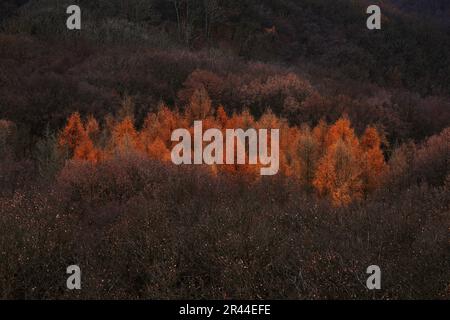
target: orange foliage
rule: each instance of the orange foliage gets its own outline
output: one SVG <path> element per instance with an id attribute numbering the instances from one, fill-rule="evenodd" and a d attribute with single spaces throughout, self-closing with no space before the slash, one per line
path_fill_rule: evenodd
<path id="1" fill-rule="evenodd" d="M 110 116 L 105 119 L 105 129 L 101 130 L 96 120 L 90 116 L 84 126 L 78 112 L 71 115 L 66 126 L 59 135 L 59 145 L 68 147 L 73 159 L 88 161 L 95 163 L 112 156 L 116 153 L 122 154 L 132 152 L 144 154 L 150 158 L 170 163 L 170 152 L 174 144 L 171 140 L 171 134 L 175 129 L 185 128 L 193 132 L 193 120 L 203 120 L 203 130 L 210 128 L 219 128 L 224 134 L 227 129 L 280 129 L 280 173 L 299 183 L 309 192 L 316 191 L 319 196 L 328 197 L 335 206 L 343 206 L 362 198 L 380 186 L 386 165 L 381 146 L 381 138 L 375 127 L 368 127 L 361 139 L 357 137 L 348 119 L 342 118 L 329 126 L 322 120 L 314 129 L 307 126 L 297 127 L 290 127 L 286 120 L 278 117 L 269 110 L 258 121 L 246 110 L 239 114 L 234 113 L 230 118 L 221 105 L 214 112 L 206 92 L 198 89 L 193 95 L 189 106 L 184 114 L 171 110 L 163 104 L 156 113 L 150 113 L 146 116 L 141 130 L 136 130 L 132 116 L 125 116 L 119 121 Z M 215 175 L 223 171 L 258 180 L 260 165 L 249 165 L 247 160 L 246 165 L 214 165 L 209 167 Z M 100 148 L 98 138 L 100 132 L 102 132 L 102 140 L 109 137 L 110 141 L 104 141 L 105 147 Z M 270 139 L 268 145 L 270 149 Z"/>
<path id="2" fill-rule="evenodd" d="M 159 138 L 156 138 L 147 148 L 147 152 L 150 157 L 151 158 L 156 160 L 169 161 L 171 160 L 170 151 L 166 146 L 163 141 Z"/>
<path id="3" fill-rule="evenodd" d="M 60 134 L 58 141 L 60 147 L 66 148 L 71 157 L 78 160 L 86 160 L 95 163 L 101 159 L 101 152 L 95 148 L 94 144 L 91 138 L 98 134 L 99 129 L 97 121 L 92 116 L 88 120 L 86 126 L 84 126 L 79 113 L 74 113 L 69 118 L 66 126 Z"/>
<path id="4" fill-rule="evenodd" d="M 98 138 L 99 130 L 100 130 L 99 125 L 97 121 L 94 117 L 90 116 L 89 115 L 86 125 L 86 132 L 89 137 L 93 140 L 95 140 Z"/>
<path id="5" fill-rule="evenodd" d="M 80 113 L 76 112 L 69 117 L 68 121 L 66 126 L 62 132 L 59 137 L 59 145 L 63 147 L 64 146 L 68 146 L 69 150 L 73 152 L 75 148 L 81 144 L 81 142 L 85 141 L 87 135 L 79 114 Z"/>
<path id="6" fill-rule="evenodd" d="M 89 138 L 85 138 L 75 149 L 73 158 L 79 160 L 86 160 L 94 163 L 98 162 L 101 158 L 101 153 L 95 148 L 93 143 Z"/>
<path id="7" fill-rule="evenodd" d="M 219 106 L 217 109 L 216 114 L 216 118 L 220 126 L 220 128 L 224 128 L 227 126 L 228 118 L 228 117 L 225 111 L 223 106 Z"/>
<path id="8" fill-rule="evenodd" d="M 321 160 L 318 166 L 313 184 L 321 195 L 330 197 L 334 205 L 340 206 L 349 204 L 353 200 L 362 198 L 362 188 L 361 169 L 358 163 L 358 156 L 355 152 L 354 146 L 350 145 L 339 139 L 337 142 L 329 147 L 325 155 Z"/>
<path id="9" fill-rule="evenodd" d="M 138 138 L 138 134 L 135 128 L 132 120 L 130 117 L 126 116 L 121 122 L 117 123 L 113 130 L 112 139 L 113 149 L 117 150 L 120 153 L 125 153 L 136 150 L 140 149 L 140 144 Z"/>
<path id="10" fill-rule="evenodd" d="M 352 147 L 357 147 L 358 143 L 359 143 L 352 128 L 349 120 L 345 118 L 340 118 L 335 124 L 329 128 L 328 132 L 325 138 L 325 143 L 327 147 L 332 146 L 340 140 Z"/>

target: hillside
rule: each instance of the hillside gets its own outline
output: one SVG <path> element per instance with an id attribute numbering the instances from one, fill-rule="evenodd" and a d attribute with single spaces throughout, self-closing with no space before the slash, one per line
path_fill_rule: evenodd
<path id="1" fill-rule="evenodd" d="M 121 96 L 127 94 L 136 97 L 138 120 L 148 102 L 155 104 L 159 100 L 182 107 L 183 99 L 180 94 L 189 76 L 196 69 L 205 70 L 222 82 L 225 76 L 231 86 L 277 75 L 293 72 L 313 85 L 328 103 L 334 104 L 333 111 L 302 112 L 295 94 L 287 92 L 278 98 L 268 98 L 259 102 L 250 100 L 241 94 L 226 95 L 223 90 L 209 92 L 215 102 L 224 104 L 229 112 L 247 106 L 258 116 L 268 107 L 296 124 L 307 121 L 314 125 L 321 117 L 333 121 L 344 111 L 362 128 L 371 123 L 376 123 L 385 129 L 391 142 L 404 141 L 409 138 L 420 139 L 440 131 L 449 123 L 448 98 L 450 79 L 450 47 L 449 34 L 424 20 L 419 24 L 388 9 L 382 32 L 370 32 L 365 27 L 366 14 L 362 2 L 338 1 L 219 1 L 210 9 L 194 1 L 180 1 L 187 6 L 177 12 L 171 1 L 78 1 L 84 10 L 82 32 L 70 32 L 65 27 L 65 1 L 43 0 L 39 1 L 10 1 L 10 6 L 23 3 L 4 23 L 0 54 L 3 71 L 0 116 L 25 123 L 34 134 L 40 134 L 48 122 L 53 128 L 60 126 L 74 106 L 81 111 L 101 116 L 117 108 Z M 362 103 L 372 110 L 370 118 L 362 119 L 354 106 Z M 19 117 L 16 111 L 30 109 L 35 111 Z M 35 88 L 43 83 L 49 84 L 45 90 Z M 122 62 L 106 66 L 117 59 Z M 245 73 L 256 78 L 241 77 Z M 125 76 L 119 85 L 116 79 Z M 192 79 L 204 82 L 212 79 Z M 108 74 L 117 78 L 108 80 Z M 286 111 L 289 101 L 292 106 Z"/>
<path id="2" fill-rule="evenodd" d="M 6 0 L 0 3 L 0 299 L 449 299 L 450 267 L 448 233 L 450 229 L 450 32 L 445 20 L 449 8 L 445 1 L 379 0 L 383 14 L 381 31 L 366 29 L 366 0 Z M 83 290 L 66 289 L 66 267 L 75 264 L 82 268 Z M 82 7 L 82 30 L 67 30 L 67 5 L 76 3 Z M 382 289 L 372 290 L 366 286 L 367 267 L 375 265 L 382 269 Z M 244 132 L 244 144 L 234 139 L 233 132 Z M 275 169 L 266 176 L 262 172 L 270 166 Z"/>
<path id="3" fill-rule="evenodd" d="M 450 38 L 448 31 L 433 24 L 438 19 L 414 18 L 407 14 L 412 11 L 433 15 L 443 15 L 449 8 L 444 1 L 393 1 L 399 10 L 393 10 L 392 4 L 383 6 L 385 21 L 382 32 L 370 32 L 365 27 L 365 1 L 329 0 L 277 1 L 262 0 L 232 1 L 213 1 L 209 7 L 204 7 L 201 1 L 170 1 L 156 0 L 148 1 L 135 0 L 131 1 L 78 1 L 85 13 L 85 28 L 82 36 L 98 41 L 108 39 L 115 41 L 133 39 L 138 42 L 148 41 L 149 36 L 160 45 L 166 41 L 164 37 L 175 38 L 184 45 L 196 49 L 209 46 L 232 50 L 236 54 L 248 59 L 281 62 L 297 65 L 305 60 L 328 70 L 345 73 L 345 77 L 366 81 L 374 81 L 383 85 L 389 85 L 398 80 L 406 87 L 425 94 L 440 92 L 449 93 L 449 62 Z M 24 30 L 40 37 L 62 36 L 67 33 L 64 29 L 64 1 L 43 0 L 37 1 L 10 1 L 9 8 L 14 3 L 23 5 L 15 14 L 19 17 L 8 30 Z M 152 35 L 141 35 L 150 28 Z M 264 32 L 274 26 L 274 33 Z M 175 9 L 174 3 L 179 5 L 179 11 Z"/>

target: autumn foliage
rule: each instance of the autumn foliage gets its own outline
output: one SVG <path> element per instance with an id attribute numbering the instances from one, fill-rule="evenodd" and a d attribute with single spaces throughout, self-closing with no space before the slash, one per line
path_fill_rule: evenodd
<path id="1" fill-rule="evenodd" d="M 132 116 L 127 112 L 119 112 L 123 119 L 104 120 L 104 127 L 100 128 L 97 121 L 91 116 L 83 122 L 77 112 L 70 116 L 65 127 L 59 135 L 59 146 L 66 149 L 70 158 L 94 163 L 119 155 L 134 153 L 167 163 L 172 159 L 170 153 L 175 143 L 171 141 L 171 133 L 177 128 L 185 128 L 193 132 L 193 120 L 203 120 L 203 129 L 216 128 L 223 130 L 240 128 L 245 130 L 251 128 L 280 129 L 280 174 L 289 177 L 299 183 L 308 191 L 314 191 L 320 196 L 329 198 L 335 206 L 347 205 L 355 200 L 359 200 L 375 190 L 380 186 L 386 167 L 384 156 L 381 149 L 382 139 L 376 128 L 368 127 L 362 136 L 358 137 L 347 118 L 341 118 L 333 124 L 327 124 L 323 121 L 313 128 L 306 125 L 300 127 L 290 126 L 286 120 L 278 117 L 268 110 L 257 120 L 247 111 L 228 115 L 222 106 L 214 108 L 205 88 L 201 88 L 194 91 L 184 111 L 172 110 L 161 104 L 158 111 L 148 113 L 141 128 L 137 128 Z M 249 177 L 250 180 L 259 179 L 257 165 L 227 165 L 215 165 L 210 167 L 214 173 L 225 172 Z M 94 137 L 100 135 L 108 138 L 101 140 Z M 125 107 L 129 104 L 127 99 Z"/>

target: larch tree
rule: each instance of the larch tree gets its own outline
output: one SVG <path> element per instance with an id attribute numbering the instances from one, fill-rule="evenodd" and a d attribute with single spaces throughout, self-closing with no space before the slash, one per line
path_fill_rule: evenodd
<path id="1" fill-rule="evenodd" d="M 79 113 L 77 112 L 72 114 L 69 118 L 65 127 L 59 136 L 58 142 L 60 147 L 66 148 L 69 158 L 73 157 L 75 149 L 81 144 L 88 138 L 86 131 L 84 127 Z"/>
<path id="2" fill-rule="evenodd" d="M 97 163 L 100 159 L 101 155 L 100 151 L 96 149 L 91 139 L 86 135 L 82 142 L 75 148 L 73 158 L 77 160 L 84 160 L 89 161 L 93 163 Z"/>
<path id="3" fill-rule="evenodd" d="M 228 120 L 228 116 L 225 111 L 223 106 L 221 105 L 217 108 L 216 113 L 216 120 L 222 128 L 225 128 L 227 124 Z"/>
<path id="4" fill-rule="evenodd" d="M 100 129 L 99 125 L 97 121 L 93 116 L 89 116 L 86 123 L 85 128 L 86 132 L 90 139 L 94 142 L 98 141 L 100 133 Z"/>
<path id="5" fill-rule="evenodd" d="M 113 130 L 112 137 L 112 142 L 114 150 L 120 153 L 125 153 L 134 152 L 139 150 L 139 145 L 138 134 L 135 128 L 132 120 L 130 117 L 126 116 L 123 120 L 117 123 Z"/>
<path id="6" fill-rule="evenodd" d="M 325 154 L 320 161 L 314 179 L 313 184 L 320 195 L 329 196 L 335 206 L 344 206 L 348 204 L 353 200 L 361 198 L 363 193 L 362 182 L 362 171 L 360 163 L 361 156 L 360 151 L 359 142 L 350 125 L 350 121 L 346 119 L 339 119 L 328 131 L 326 142 L 327 147 Z"/>
<path id="7" fill-rule="evenodd" d="M 178 112 L 170 110 L 167 106 L 163 105 L 162 104 L 157 114 L 157 126 L 158 135 L 161 139 L 167 146 L 171 146 L 172 142 L 171 139 L 171 135 L 173 131 L 179 128 L 184 128 L 188 127 L 188 121 L 182 117 L 180 115 Z"/>
<path id="8" fill-rule="evenodd" d="M 345 118 L 341 118 L 335 122 L 335 124 L 330 127 L 328 131 L 325 139 L 325 143 L 327 147 L 331 146 L 336 143 L 340 140 L 352 147 L 358 147 L 358 140 L 352 127 L 349 119 Z"/>
<path id="9" fill-rule="evenodd" d="M 168 162 L 171 161 L 171 156 L 170 151 L 166 146 L 164 142 L 158 137 L 153 142 L 149 144 L 147 148 L 147 152 L 150 158 L 157 160 Z"/>

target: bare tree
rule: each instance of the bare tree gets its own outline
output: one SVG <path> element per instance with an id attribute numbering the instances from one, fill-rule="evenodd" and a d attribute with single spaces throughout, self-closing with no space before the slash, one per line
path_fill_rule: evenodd
<path id="1" fill-rule="evenodd" d="M 222 8 L 221 4 L 222 0 L 203 0 L 204 20 L 204 31 L 206 39 L 209 40 L 210 38 L 211 32 L 211 28 L 213 24 L 220 20 L 220 19 L 223 14 Z"/>

